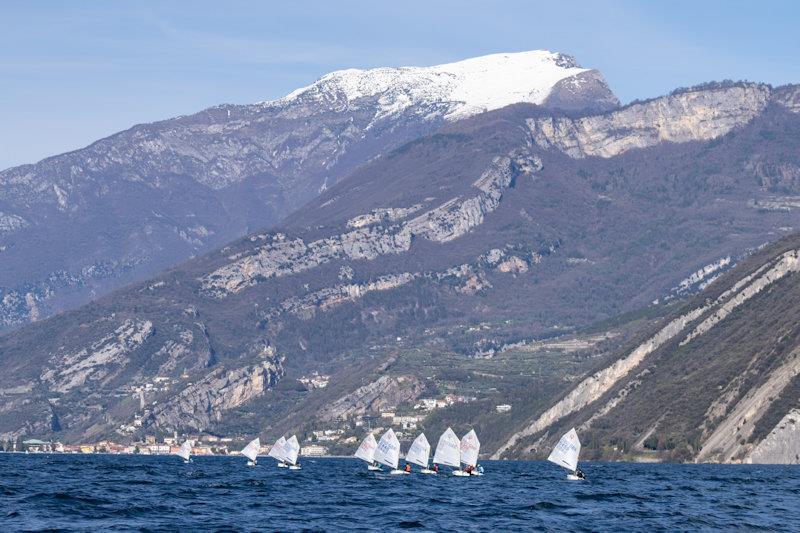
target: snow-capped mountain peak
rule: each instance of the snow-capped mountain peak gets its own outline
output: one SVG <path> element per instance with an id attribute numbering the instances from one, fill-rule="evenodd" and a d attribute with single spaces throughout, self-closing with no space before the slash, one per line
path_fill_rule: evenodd
<path id="1" fill-rule="evenodd" d="M 447 64 L 425 67 L 408 67 L 340 70 L 327 74 L 311 85 L 298 89 L 281 99 L 262 103 L 267 106 L 285 105 L 298 100 L 324 102 L 338 110 L 345 107 L 360 108 L 360 102 L 368 100 L 372 106 L 377 104 L 375 119 L 396 115 L 416 106 L 427 109 L 434 105 L 439 109 L 432 115 L 454 120 L 521 102 L 543 104 L 559 82 L 573 77 L 576 84 L 583 82 L 579 76 L 590 71 L 579 66 L 572 57 L 544 50 L 494 54 Z"/>

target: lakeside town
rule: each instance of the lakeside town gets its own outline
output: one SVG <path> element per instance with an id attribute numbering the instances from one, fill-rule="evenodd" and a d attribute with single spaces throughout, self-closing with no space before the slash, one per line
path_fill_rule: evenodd
<path id="1" fill-rule="evenodd" d="M 247 435 L 227 436 L 199 433 L 179 434 L 175 431 L 171 436 L 146 435 L 140 440 L 132 442 L 119 442 L 109 439 L 93 442 L 66 444 L 58 441 L 33 438 L 0 440 L 0 452 L 11 453 L 114 454 L 159 455 L 169 455 L 178 453 L 183 442 L 190 440 L 194 443 L 191 454 L 195 456 L 217 456 L 238 455 L 251 436 Z M 366 432 L 378 434 L 389 428 L 393 429 L 398 438 L 411 437 L 409 432 L 417 430 L 422 422 L 434 411 L 460 403 L 468 403 L 475 398 L 452 394 L 448 394 L 440 398 L 422 398 L 413 407 L 413 414 L 404 414 L 393 411 L 385 411 L 371 415 L 357 415 L 322 428 L 313 428 L 301 434 L 300 456 L 320 457 L 350 453 Z M 124 437 L 141 428 L 142 418 L 138 416 L 131 427 L 120 428 L 119 434 Z M 497 413 L 507 413 L 512 409 L 511 404 L 496 405 Z M 267 444 L 260 446 L 259 455 L 268 455 L 272 446 Z M 325 387 L 325 381 L 313 385 Z M 320 380 L 319 375 L 308 379 Z"/>

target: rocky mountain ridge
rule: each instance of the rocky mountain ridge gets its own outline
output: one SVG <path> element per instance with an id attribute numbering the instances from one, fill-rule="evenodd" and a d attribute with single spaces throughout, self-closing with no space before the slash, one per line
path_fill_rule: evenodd
<path id="1" fill-rule="evenodd" d="M 432 132 L 445 123 L 514 102 L 533 102 L 544 105 L 552 93 L 554 106 L 567 109 L 606 109 L 619 104 L 598 72 L 578 67 L 573 58 L 540 51 L 490 56 L 436 67 L 339 71 L 278 100 L 250 105 L 222 105 L 191 115 L 138 126 L 103 139 L 83 149 L 0 172 L 0 255 L 5 267 L 0 273 L 0 329 L 13 327 L 77 305 L 214 248 L 257 229 L 274 224 L 363 163 L 410 140 Z"/>
<path id="2" fill-rule="evenodd" d="M 269 231 L 256 233 L 91 304 L 23 328 L 0 339 L 4 375 L 0 377 L 0 431 L 7 435 L 58 433 L 65 441 L 104 435 L 130 439 L 147 431 L 261 431 L 268 435 L 313 420 L 332 420 L 344 413 L 401 406 L 436 388 L 436 378 L 403 365 L 402 358 L 427 345 L 461 360 L 491 356 L 528 340 L 562 334 L 646 305 L 686 285 L 685 293 L 800 223 L 792 199 L 800 190 L 787 170 L 798 166 L 800 116 L 775 99 L 792 91 L 774 90 L 758 113 L 736 102 L 758 102 L 759 86 L 730 86 L 686 91 L 695 106 L 679 104 L 674 95 L 636 105 L 669 131 L 685 131 L 680 124 L 700 124 L 686 140 L 628 149 L 609 157 L 578 157 L 539 140 L 530 124 L 553 114 L 534 105 L 513 106 L 452 123 L 434 134 L 410 142 L 358 169 Z M 702 306 L 679 317 L 641 341 L 622 359 L 593 377 L 550 416 L 504 448 L 504 453 L 524 454 L 536 435 L 627 383 L 633 370 L 675 340 L 675 333 L 712 310 Z M 291 401 L 291 383 L 314 371 L 330 375 L 331 387 Z M 730 127 L 710 126 L 691 114 L 708 117 L 708 101 L 730 98 L 722 115 Z M 624 402 L 607 400 L 608 414 Z M 704 140 L 706 130 L 721 136 Z"/>

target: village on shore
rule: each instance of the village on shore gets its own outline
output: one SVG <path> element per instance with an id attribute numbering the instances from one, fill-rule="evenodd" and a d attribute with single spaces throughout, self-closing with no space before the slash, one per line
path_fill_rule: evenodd
<path id="1" fill-rule="evenodd" d="M 145 435 L 141 440 L 132 442 L 119 442 L 109 439 L 92 442 L 66 444 L 58 441 L 33 438 L 0 441 L 0 452 L 17 453 L 108 454 L 165 455 L 177 454 L 183 441 L 193 441 L 192 456 L 217 456 L 240 455 L 241 444 L 247 440 L 245 436 L 224 436 L 202 433 L 180 434 L 176 432 L 169 436 Z M 421 422 L 433 411 L 459 403 L 469 402 L 472 398 L 449 394 L 441 398 L 430 398 L 420 399 L 413 409 L 420 414 L 399 414 L 393 411 L 383 411 L 373 416 L 361 415 L 349 420 L 348 428 L 336 423 L 324 428 L 314 428 L 304 434 L 300 450 L 300 456 L 313 457 L 333 456 L 358 444 L 363 429 L 377 433 L 393 427 L 397 436 L 403 438 L 406 432 L 416 430 Z M 271 444 L 260 446 L 259 455 L 269 455 Z M 497 412 L 507 412 L 511 410 L 511 405 L 497 405 Z M 117 431 L 124 437 L 128 437 L 128 427 L 123 431 Z M 140 428 L 141 420 L 138 416 L 134 423 Z"/>

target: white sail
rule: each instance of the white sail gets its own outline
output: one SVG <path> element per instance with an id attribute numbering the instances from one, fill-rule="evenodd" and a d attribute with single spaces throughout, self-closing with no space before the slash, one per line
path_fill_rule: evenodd
<path id="1" fill-rule="evenodd" d="M 297 463 L 300 447 L 297 437 L 293 435 L 293 436 L 285 441 L 283 449 L 283 455 L 286 462 L 291 465 L 295 465 Z"/>
<path id="2" fill-rule="evenodd" d="M 257 458 L 258 454 L 260 450 L 260 439 L 257 437 L 248 444 L 241 452 L 241 454 L 248 458 L 250 461 L 255 462 Z"/>
<path id="3" fill-rule="evenodd" d="M 480 446 L 480 443 L 474 430 L 474 428 L 462 438 L 460 444 L 460 461 L 467 465 L 475 467 L 477 463 Z"/>
<path id="4" fill-rule="evenodd" d="M 569 432 L 563 435 L 549 456 L 547 460 L 572 471 L 576 471 L 581 445 L 574 427 Z"/>
<path id="5" fill-rule="evenodd" d="M 378 462 L 394 469 L 398 469 L 399 461 L 400 443 L 392 429 L 390 427 L 383 435 L 378 443 L 374 456 L 374 460 Z"/>
<path id="6" fill-rule="evenodd" d="M 354 456 L 367 462 L 371 464 L 374 460 L 375 451 L 377 447 L 377 443 L 372 433 L 370 433 L 364 439 L 354 455 Z"/>
<path id="7" fill-rule="evenodd" d="M 416 464 L 424 468 L 428 468 L 428 462 L 430 451 L 430 445 L 424 433 L 421 433 L 412 443 L 405 457 L 406 462 Z"/>
<path id="8" fill-rule="evenodd" d="M 182 444 L 180 448 L 175 454 L 187 461 L 190 459 L 191 452 L 193 445 L 193 440 L 187 440 Z"/>
<path id="9" fill-rule="evenodd" d="M 440 437 L 434 454 L 433 463 L 451 466 L 456 468 L 460 468 L 460 442 L 458 438 L 451 428 L 448 428 Z"/>
<path id="10" fill-rule="evenodd" d="M 285 461 L 284 452 L 284 448 L 286 440 L 282 435 L 272 446 L 268 455 L 272 457 L 281 462 Z"/>

